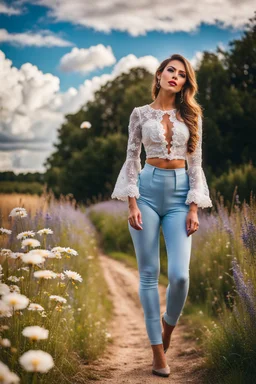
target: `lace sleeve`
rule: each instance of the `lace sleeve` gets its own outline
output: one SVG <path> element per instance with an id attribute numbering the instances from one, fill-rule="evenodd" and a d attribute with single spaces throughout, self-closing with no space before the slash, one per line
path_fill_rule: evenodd
<path id="1" fill-rule="evenodd" d="M 187 172 L 189 176 L 190 191 L 188 191 L 187 198 L 185 204 L 189 205 L 192 202 L 196 203 L 200 208 L 212 207 L 212 202 L 209 196 L 209 191 L 206 179 L 204 172 L 202 168 L 202 119 L 199 114 L 198 124 L 199 132 L 198 130 L 199 136 L 199 140 L 196 147 L 195 151 L 191 154 L 187 154 L 186 159 L 188 164 L 188 168 Z"/>
<path id="2" fill-rule="evenodd" d="M 141 170 L 141 163 L 140 158 L 142 138 L 140 120 L 139 112 L 137 108 L 134 108 L 130 116 L 128 131 L 129 136 L 128 139 L 126 160 L 123 165 L 118 176 L 113 192 L 111 196 L 112 199 L 116 198 L 123 201 L 128 201 L 128 196 L 133 197 L 139 198 L 140 195 L 137 184 L 138 175 Z"/>

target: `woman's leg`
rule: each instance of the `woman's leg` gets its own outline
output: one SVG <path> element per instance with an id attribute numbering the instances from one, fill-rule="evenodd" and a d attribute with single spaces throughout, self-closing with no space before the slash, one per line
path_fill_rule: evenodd
<path id="1" fill-rule="evenodd" d="M 139 287 L 139 296 L 144 312 L 144 316 L 147 332 L 151 345 L 157 345 L 162 344 L 162 332 L 160 316 L 160 304 L 158 288 L 158 282 L 160 271 L 159 244 L 160 226 L 160 218 L 158 214 L 147 202 L 138 200 L 138 208 L 140 209 L 142 216 L 142 230 L 135 230 L 128 221 L 129 230 L 131 235 L 135 250 L 140 278 Z"/>
<path id="2" fill-rule="evenodd" d="M 164 314 L 164 319 L 166 323 L 173 326 L 177 324 L 180 315 L 186 300 L 189 288 L 189 269 L 192 241 L 192 236 L 187 237 L 186 226 L 186 217 L 189 208 L 179 207 L 177 206 L 164 215 L 162 219 L 162 226 L 168 257 L 168 277 L 169 283 L 166 292 L 166 311 Z"/>

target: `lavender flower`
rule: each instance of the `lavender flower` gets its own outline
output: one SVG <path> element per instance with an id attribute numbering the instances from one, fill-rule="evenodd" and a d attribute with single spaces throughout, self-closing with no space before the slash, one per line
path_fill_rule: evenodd
<path id="1" fill-rule="evenodd" d="M 255 301 L 256 296 L 253 285 L 251 281 L 245 283 L 243 274 L 242 273 L 240 267 L 235 259 L 233 259 L 232 262 L 233 277 L 234 279 L 237 291 L 241 299 L 241 301 L 244 307 L 249 315 L 253 325 L 256 321 L 256 299 Z"/>
<path id="2" fill-rule="evenodd" d="M 243 241 L 244 246 L 249 250 L 250 254 L 254 257 L 256 256 L 256 228 L 255 224 L 251 221 L 247 221 L 246 217 L 245 219 L 245 225 L 242 226 L 242 233 L 241 237 Z M 256 261 L 255 259 L 254 262 Z"/>

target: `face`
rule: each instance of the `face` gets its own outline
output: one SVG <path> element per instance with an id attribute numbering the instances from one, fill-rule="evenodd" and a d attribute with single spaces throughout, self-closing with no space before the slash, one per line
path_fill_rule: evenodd
<path id="1" fill-rule="evenodd" d="M 175 93 L 180 91 L 183 87 L 186 81 L 187 77 L 185 68 L 184 64 L 180 61 L 176 60 L 171 60 L 164 69 L 163 72 L 158 74 L 158 79 L 160 79 L 160 85 L 164 90 L 171 91 Z M 172 81 L 175 83 L 170 83 Z"/>

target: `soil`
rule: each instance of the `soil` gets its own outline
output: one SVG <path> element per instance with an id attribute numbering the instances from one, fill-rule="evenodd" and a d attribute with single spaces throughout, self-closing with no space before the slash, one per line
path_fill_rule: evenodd
<path id="1" fill-rule="evenodd" d="M 170 382 L 174 384 L 195 383 L 206 383 L 203 378 L 203 369 L 201 369 L 202 363 L 204 359 L 202 350 L 196 344 L 195 338 L 191 337 L 192 330 L 184 323 L 181 316 L 177 325 L 172 334 L 171 344 L 167 354 L 167 362 L 172 372 L 168 378 L 159 377 L 152 374 L 152 360 L 153 356 L 151 347 L 147 335 L 144 320 L 143 310 L 138 296 L 139 278 L 138 271 L 129 267 L 122 263 L 100 253 L 99 257 L 109 289 L 109 293 L 113 302 L 114 310 L 113 320 L 108 330 L 111 333 L 112 339 L 102 357 L 86 366 L 93 373 L 92 379 L 98 383 L 122 384 L 123 383 L 138 384 L 145 383 L 149 384 L 156 383 Z M 165 307 L 165 299 L 166 287 L 159 284 L 159 289 L 161 312 L 163 314 Z"/>

